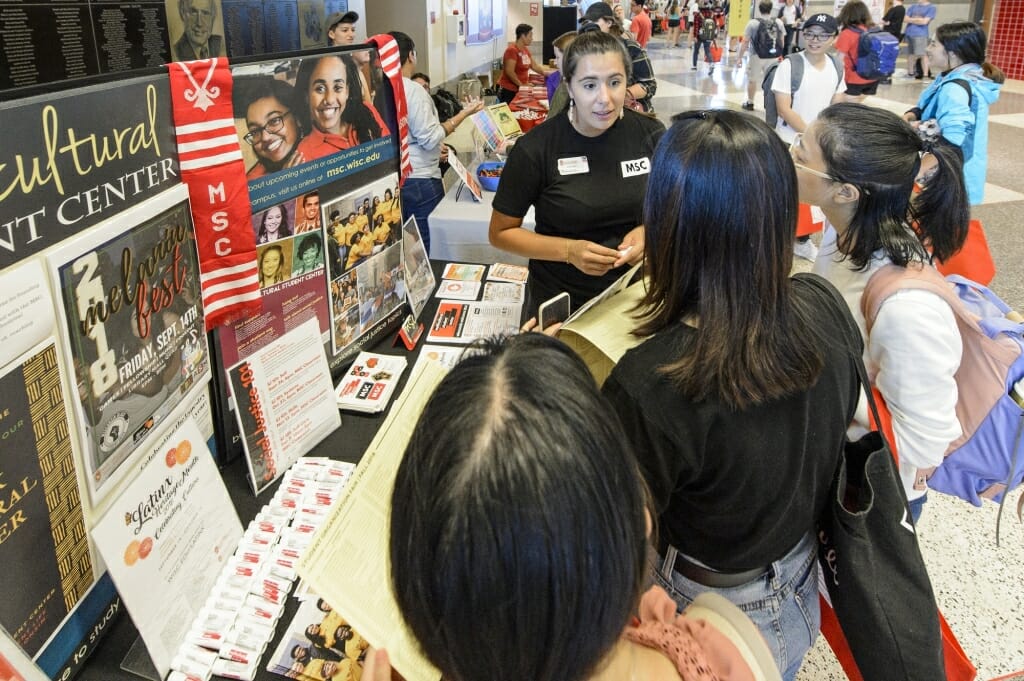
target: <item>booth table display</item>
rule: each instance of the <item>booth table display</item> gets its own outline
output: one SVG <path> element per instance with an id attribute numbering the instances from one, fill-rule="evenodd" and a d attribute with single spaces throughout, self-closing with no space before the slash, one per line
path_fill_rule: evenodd
<path id="1" fill-rule="evenodd" d="M 545 86 L 531 81 L 530 85 L 521 87 L 512 101 L 509 107 L 517 119 L 521 129 L 525 133 L 545 120 L 548 110 L 547 92 Z"/>
<path id="2" fill-rule="evenodd" d="M 138 635 L 130 618 L 125 614 L 117 619 L 76 678 L 82 681 L 138 681 L 140 677 L 119 667 Z M 342 425 L 312 450 L 307 456 L 329 458 L 357 464 L 387 415 L 386 410 L 377 414 L 367 415 L 343 412 Z M 246 477 L 247 473 L 243 458 L 237 458 L 220 472 L 243 525 L 247 524 L 271 498 L 276 490 L 278 482 L 266 489 L 258 496 L 254 496 Z M 255 678 L 261 681 L 281 680 L 285 677 L 266 671 L 267 661 L 278 645 L 297 609 L 297 601 L 290 596 L 286 610 L 278 623 L 274 638 L 268 646 L 262 658 Z M 393 348 L 391 343 L 395 336 L 391 334 L 369 350 L 379 353 L 406 357 L 410 366 L 414 365 L 423 342 L 411 353 L 400 343 Z M 432 295 L 427 301 L 420 320 L 429 323 L 437 310 L 439 299 Z M 445 262 L 434 260 L 432 266 L 436 279 L 440 281 Z M 402 377 L 395 394 L 399 394 L 404 388 L 411 371 L 407 370 Z"/>
<path id="3" fill-rule="evenodd" d="M 491 216 L 494 192 L 482 191 L 482 202 L 474 201 L 468 188 L 462 189 L 460 195 L 461 182 L 457 182 L 446 194 L 444 198 L 429 216 L 431 239 L 431 259 L 466 262 L 526 264 L 526 259 L 497 249 L 490 245 L 488 237 L 488 227 Z M 532 206 L 524 218 L 522 226 L 533 231 L 535 222 Z"/>

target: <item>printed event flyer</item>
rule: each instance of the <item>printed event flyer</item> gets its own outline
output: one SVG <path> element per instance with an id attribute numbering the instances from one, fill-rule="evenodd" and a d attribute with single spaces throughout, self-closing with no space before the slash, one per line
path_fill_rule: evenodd
<path id="1" fill-rule="evenodd" d="M 97 503 L 124 473 L 123 465 L 188 392 L 209 379 L 210 363 L 199 293 L 199 269 L 186 189 L 181 184 L 105 223 L 98 229 L 65 243 L 49 255 L 51 277 L 64 305 L 61 323 L 67 354 L 73 361 L 77 390 L 71 399 L 85 443 L 84 459 L 92 502 Z"/>
<path id="2" fill-rule="evenodd" d="M 286 334 L 228 371 L 253 489 L 257 494 L 273 482 L 297 459 L 341 425 L 326 357 L 319 336 L 317 321 L 312 318 Z"/>
<path id="3" fill-rule="evenodd" d="M 169 428 L 148 448 L 137 466 L 138 473 L 91 533 L 112 577 L 161 677 L 167 676 L 173 656 L 209 594 L 224 564 L 232 555 L 244 531 L 206 443 L 206 438 L 183 408 Z"/>
<path id="4" fill-rule="evenodd" d="M 66 411 L 54 340 L 51 338 L 5 369 L 0 379 L 0 428 L 4 443 L 0 451 L 0 565 L 32 567 L 6 571 L 4 597 L 0 601 L 0 623 L 28 655 L 35 656 L 93 582 L 94 576 L 75 473 Z"/>

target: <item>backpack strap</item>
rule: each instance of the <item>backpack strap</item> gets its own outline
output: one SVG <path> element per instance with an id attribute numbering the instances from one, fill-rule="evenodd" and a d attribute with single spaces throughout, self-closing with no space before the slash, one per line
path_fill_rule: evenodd
<path id="1" fill-rule="evenodd" d="M 976 114 L 973 107 L 973 93 L 969 83 L 966 79 L 958 78 L 947 82 L 955 83 L 964 89 L 968 96 L 968 105 L 972 112 Z M 946 85 L 944 82 L 940 89 Z"/>
<path id="2" fill-rule="evenodd" d="M 791 98 L 794 98 L 801 84 L 804 70 L 804 58 L 798 58 L 794 55 L 788 55 L 784 58 L 790 62 L 791 76 L 791 88 L 790 92 Z"/>

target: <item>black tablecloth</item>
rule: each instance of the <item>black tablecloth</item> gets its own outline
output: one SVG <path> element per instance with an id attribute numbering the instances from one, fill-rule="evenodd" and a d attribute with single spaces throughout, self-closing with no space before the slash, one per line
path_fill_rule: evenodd
<path id="1" fill-rule="evenodd" d="M 136 681 L 141 677 L 121 669 L 121 663 L 138 637 L 137 631 L 122 604 L 121 612 L 77 677 L 83 681 Z M 374 415 L 364 415 L 342 412 L 342 425 L 310 452 L 307 456 L 324 457 L 357 463 L 387 415 L 387 411 Z M 247 471 L 243 458 L 237 458 L 221 470 L 226 486 L 244 527 L 272 497 L 277 487 L 277 482 L 255 497 L 247 480 Z M 298 608 L 297 600 L 289 597 L 287 609 L 279 621 L 276 634 L 261 659 L 256 678 L 262 681 L 278 680 L 285 677 L 266 671 L 267 661 L 278 645 L 283 634 Z M 406 370 L 395 393 L 396 397 L 402 391 L 426 337 L 426 330 L 412 353 L 400 342 L 393 348 L 392 344 L 398 331 L 389 334 L 369 351 L 408 357 L 410 369 Z M 439 300 L 431 295 L 421 316 L 421 322 L 427 324 L 432 320 Z M 435 276 L 439 282 L 445 262 L 431 261 Z"/>

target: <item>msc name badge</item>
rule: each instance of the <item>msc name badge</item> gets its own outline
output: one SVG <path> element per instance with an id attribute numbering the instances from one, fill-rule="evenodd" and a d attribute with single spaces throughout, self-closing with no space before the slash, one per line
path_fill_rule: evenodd
<path id="1" fill-rule="evenodd" d="M 621 170 L 623 178 L 649 174 L 650 170 L 650 162 L 647 156 L 638 159 L 621 162 Z"/>

